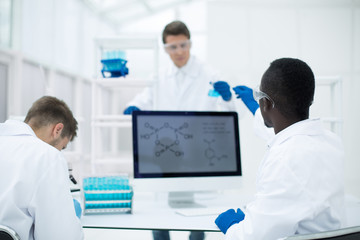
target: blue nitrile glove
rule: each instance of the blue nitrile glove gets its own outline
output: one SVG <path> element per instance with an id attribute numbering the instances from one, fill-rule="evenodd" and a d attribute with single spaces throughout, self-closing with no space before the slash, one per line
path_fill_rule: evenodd
<path id="1" fill-rule="evenodd" d="M 231 98 L 231 94 L 230 87 L 228 83 L 224 81 L 218 81 L 213 84 L 214 89 L 221 95 L 224 101 L 229 101 Z"/>
<path id="2" fill-rule="evenodd" d="M 123 113 L 126 115 L 131 115 L 133 111 L 140 111 L 140 109 L 138 107 L 134 106 L 130 106 L 126 108 Z"/>
<path id="3" fill-rule="evenodd" d="M 253 96 L 253 90 L 250 88 L 246 86 L 238 86 L 233 88 L 234 91 L 237 96 L 237 98 L 241 98 L 241 99 L 250 111 L 255 115 L 256 110 L 259 108 L 259 105 L 255 100 Z"/>
<path id="4" fill-rule="evenodd" d="M 216 224 L 223 233 L 226 234 L 227 230 L 234 224 L 241 222 L 245 217 L 245 215 L 240 208 L 238 208 L 236 213 L 234 209 L 230 209 L 222 213 L 216 218 L 215 222 Z"/>
<path id="5" fill-rule="evenodd" d="M 80 203 L 75 199 L 73 199 L 73 201 L 75 209 L 76 216 L 80 219 L 82 211 Z"/>

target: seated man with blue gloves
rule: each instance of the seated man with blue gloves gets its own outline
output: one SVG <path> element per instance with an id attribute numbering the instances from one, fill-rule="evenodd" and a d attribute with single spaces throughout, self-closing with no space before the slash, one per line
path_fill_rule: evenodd
<path id="1" fill-rule="evenodd" d="M 254 200 L 248 203 L 243 211 L 230 209 L 218 216 L 215 222 L 227 240 L 231 239 L 274 240 L 297 234 L 306 234 L 337 229 L 343 225 L 344 213 L 344 185 L 343 162 L 344 153 L 341 140 L 338 136 L 323 127 L 320 119 L 309 119 L 309 109 L 313 102 L 315 89 L 315 82 L 314 75 L 310 67 L 304 62 L 298 59 L 288 58 L 284 58 L 273 61 L 263 75 L 259 89 L 251 91 L 245 87 L 238 87 L 234 89 L 242 98 L 247 107 L 256 115 L 261 113 L 263 125 L 273 130 L 273 136 L 267 143 L 267 149 L 258 171 L 256 179 L 256 192 Z M 255 98 L 260 104 L 254 104 Z M 250 92 L 254 93 L 252 98 Z"/>

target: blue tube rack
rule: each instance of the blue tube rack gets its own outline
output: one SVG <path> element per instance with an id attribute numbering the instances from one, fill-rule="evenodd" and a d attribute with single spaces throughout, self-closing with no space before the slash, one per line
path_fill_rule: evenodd
<path id="1" fill-rule="evenodd" d="M 133 190 L 129 183 L 128 177 L 122 176 L 106 176 L 104 177 L 89 177 L 83 179 L 84 206 L 84 214 L 97 213 L 132 213 L 132 204 Z"/>

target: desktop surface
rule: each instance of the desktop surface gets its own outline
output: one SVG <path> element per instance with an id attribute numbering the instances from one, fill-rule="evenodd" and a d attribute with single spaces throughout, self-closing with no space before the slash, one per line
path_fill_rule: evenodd
<path id="1" fill-rule="evenodd" d="M 182 209 L 176 209 L 169 207 L 167 200 L 167 194 L 157 193 L 158 194 L 148 193 L 138 193 L 134 195 L 133 204 L 133 209 L 132 214 L 100 214 L 86 215 L 82 216 L 82 223 L 84 228 L 97 228 L 120 229 L 125 229 L 160 230 L 168 230 L 189 231 L 193 230 L 210 231 L 220 231 L 214 222 L 216 218 L 221 212 L 231 208 L 241 207 L 251 200 L 252 196 L 246 196 L 238 194 L 234 195 L 195 194 L 196 201 L 209 208 L 210 214 L 205 214 L 199 209 L 199 215 L 185 216 L 180 213 Z M 216 209 L 220 211 L 217 213 L 213 211 Z"/>
<path id="2" fill-rule="evenodd" d="M 137 193 L 134 195 L 133 214 L 101 214 L 85 215 L 81 217 L 82 224 L 84 228 L 115 229 L 150 230 L 168 230 L 187 231 L 196 230 L 212 232 L 216 232 L 220 231 L 214 222 L 218 214 L 195 216 L 186 216 L 176 213 L 177 209 L 173 209 L 168 206 L 166 195 L 147 193 Z M 200 195 L 196 200 L 210 208 L 226 209 L 233 208 L 235 209 L 245 205 L 253 199 L 253 195 L 248 195 L 240 193 L 231 193 L 231 194 L 212 196 Z M 347 194 L 345 201 L 345 206 L 347 221 L 343 227 L 360 226 L 360 220 L 358 216 L 360 215 L 360 199 Z"/>

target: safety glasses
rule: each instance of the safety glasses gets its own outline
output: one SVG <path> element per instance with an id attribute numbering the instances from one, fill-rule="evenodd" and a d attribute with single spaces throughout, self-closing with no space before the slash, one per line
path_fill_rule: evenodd
<path id="1" fill-rule="evenodd" d="M 259 90 L 259 86 L 254 89 L 253 90 L 253 96 L 256 101 L 258 101 L 263 98 L 267 98 L 272 104 L 273 109 L 275 105 L 275 104 L 273 100 L 265 93 Z"/>
<path id="2" fill-rule="evenodd" d="M 191 45 L 191 41 L 189 40 L 187 40 L 185 41 L 174 43 L 168 44 L 164 44 L 165 51 L 168 53 L 173 53 L 177 51 L 179 49 L 183 51 L 188 51 Z"/>

